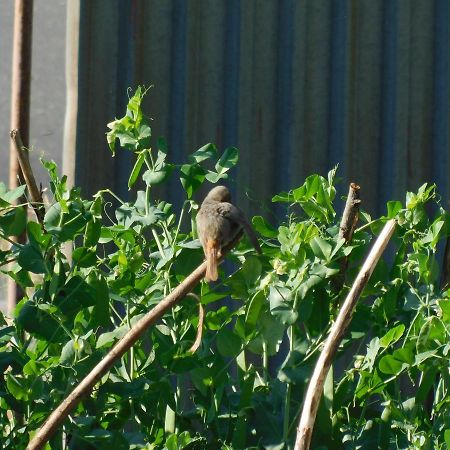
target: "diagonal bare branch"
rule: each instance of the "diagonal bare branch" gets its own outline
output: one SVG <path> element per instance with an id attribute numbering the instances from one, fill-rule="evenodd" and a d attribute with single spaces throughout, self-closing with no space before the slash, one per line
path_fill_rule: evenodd
<path id="1" fill-rule="evenodd" d="M 375 242 L 358 275 L 355 280 L 353 285 L 343 304 L 335 321 L 331 328 L 323 349 L 317 362 L 306 392 L 301 417 L 299 422 L 294 450 L 308 450 L 310 445 L 315 420 L 326 377 L 331 366 L 334 357 L 347 328 L 350 323 L 355 306 L 376 265 L 394 232 L 397 222 L 393 219 L 386 223 L 381 233 Z"/>
<path id="2" fill-rule="evenodd" d="M 110 351 L 74 389 L 50 415 L 28 444 L 27 450 L 36 450 L 41 449 L 57 430 L 59 426 L 66 418 L 84 396 L 88 395 L 98 380 L 130 349 L 149 327 L 150 327 L 168 311 L 186 296 L 200 281 L 204 277 L 206 270 L 206 262 L 204 262 L 197 268 L 190 275 L 156 306 L 137 322 Z M 222 252 L 224 256 L 236 245 L 242 236 L 242 231 Z"/>

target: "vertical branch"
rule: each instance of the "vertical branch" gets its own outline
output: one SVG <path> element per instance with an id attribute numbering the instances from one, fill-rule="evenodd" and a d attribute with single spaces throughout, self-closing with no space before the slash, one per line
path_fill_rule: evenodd
<path id="1" fill-rule="evenodd" d="M 25 146 L 29 146 L 29 121 L 31 66 L 32 36 L 33 0 L 15 0 L 14 27 L 12 73 L 11 100 L 11 129 L 20 129 Z M 17 187 L 22 177 L 13 142 L 10 149 L 10 171 L 9 180 L 11 188 Z M 11 312 L 15 307 L 17 300 L 21 295 L 20 289 L 14 282 L 9 282 L 8 289 L 8 311 Z M 24 237 L 19 237 L 19 240 L 24 240 Z"/>
<path id="2" fill-rule="evenodd" d="M 396 227 L 396 221 L 393 219 L 387 222 L 381 233 L 375 242 L 337 316 L 336 320 L 332 326 L 322 351 L 317 362 L 306 392 L 301 416 L 297 431 L 297 435 L 294 450 L 308 450 L 310 445 L 316 416 L 326 377 L 334 357 L 350 322 L 355 306 L 377 263 L 389 241 Z"/>

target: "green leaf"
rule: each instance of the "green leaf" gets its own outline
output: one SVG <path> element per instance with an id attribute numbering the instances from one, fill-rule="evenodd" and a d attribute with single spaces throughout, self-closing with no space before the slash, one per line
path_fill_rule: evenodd
<path id="1" fill-rule="evenodd" d="M 215 145 L 211 143 L 208 143 L 199 149 L 191 155 L 191 158 L 197 163 L 199 163 L 208 159 L 215 157 L 217 154 L 217 149 Z"/>
<path id="2" fill-rule="evenodd" d="M 57 237 L 61 242 L 65 242 L 71 240 L 76 236 L 80 234 L 84 234 L 85 228 L 87 223 L 92 220 L 92 213 L 84 210 L 83 206 L 80 210 L 80 205 L 74 202 L 67 202 L 66 207 L 67 211 L 65 212 L 61 202 L 53 205 L 49 208 L 44 218 L 45 229 L 51 234 Z"/>
<path id="3" fill-rule="evenodd" d="M 376 360 L 376 358 L 380 349 L 380 341 L 378 337 L 374 337 L 370 342 L 367 348 L 366 356 L 365 357 L 365 363 L 364 368 L 366 368 L 371 371 L 372 371 Z"/>
<path id="4" fill-rule="evenodd" d="M 444 432 L 444 438 L 447 448 L 450 448 L 450 429 L 446 429 Z"/>
<path id="5" fill-rule="evenodd" d="M 237 164 L 239 157 L 238 149 L 234 147 L 230 147 L 225 149 L 219 160 L 217 162 L 215 166 L 217 173 L 222 174 L 226 172 Z"/>
<path id="6" fill-rule="evenodd" d="M 381 339 L 380 337 L 380 343 L 381 347 L 385 348 L 393 344 L 399 340 L 402 336 L 404 332 L 405 328 L 405 324 L 400 324 L 395 327 L 390 329 Z"/>
<path id="7" fill-rule="evenodd" d="M 241 268 L 241 273 L 247 286 L 253 286 L 257 281 L 261 275 L 262 271 L 262 266 L 261 262 L 258 257 L 254 256 L 247 256 L 245 261 Z"/>
<path id="8" fill-rule="evenodd" d="M 87 223 L 84 239 L 84 243 L 85 247 L 93 247 L 97 245 L 99 241 L 101 234 L 102 224 L 100 220 L 92 220 Z"/>
<path id="9" fill-rule="evenodd" d="M 427 233 L 420 241 L 423 244 L 429 244 L 431 248 L 435 249 L 437 244 L 441 238 L 445 238 L 445 232 L 446 230 L 444 226 L 446 222 L 443 220 L 436 220 L 431 226 L 428 230 Z"/>
<path id="10" fill-rule="evenodd" d="M 272 202 L 291 203 L 294 201 L 294 196 L 292 192 L 292 191 L 288 192 L 282 192 L 272 197 Z"/>
<path id="11" fill-rule="evenodd" d="M 303 185 L 298 188 L 293 190 L 293 193 L 295 201 L 299 201 L 309 199 L 315 196 L 318 192 L 320 188 L 321 182 L 321 178 L 323 178 L 318 175 L 314 174 L 307 177 Z"/>
<path id="12" fill-rule="evenodd" d="M 208 311 L 205 321 L 206 327 L 210 330 L 218 330 L 225 325 L 231 321 L 232 316 L 227 306 L 223 306 L 216 311 Z M 218 298 L 226 297 L 223 295 Z M 202 296 L 202 304 L 203 302 L 203 294 Z"/>
<path id="13" fill-rule="evenodd" d="M 58 342 L 64 335 L 60 325 L 50 314 L 31 301 L 26 301 L 21 309 L 17 318 L 18 324 L 26 331 L 46 341 Z"/>
<path id="14" fill-rule="evenodd" d="M 71 367 L 75 364 L 76 360 L 76 353 L 75 345 L 74 341 L 71 339 L 66 343 L 62 349 L 60 357 L 59 362 L 63 367 Z"/>
<path id="15" fill-rule="evenodd" d="M 26 380 L 17 376 L 10 374 L 6 374 L 6 385 L 8 390 L 13 397 L 18 400 L 22 400 L 27 401 L 29 396 L 28 387 L 26 384 Z"/>
<path id="16" fill-rule="evenodd" d="M 331 417 L 333 407 L 334 389 L 334 375 L 333 366 L 331 366 L 326 377 L 323 390 L 324 390 L 324 401 L 326 408 L 330 415 Z"/>
<path id="17" fill-rule="evenodd" d="M 203 182 L 205 178 L 206 173 L 204 169 L 200 165 L 196 164 L 186 164 L 181 167 L 180 172 L 180 178 L 182 185 L 186 192 L 189 199 L 192 197 L 196 190 L 200 187 Z"/>
<path id="18" fill-rule="evenodd" d="M 5 184 L 1 183 L 0 184 L 3 186 L 0 186 L 0 199 L 5 201 L 7 204 L 11 204 L 16 200 L 23 196 L 26 190 L 26 185 L 22 185 L 18 187 L 11 190 L 6 190 Z"/>
<path id="19" fill-rule="evenodd" d="M 400 201 L 388 201 L 386 205 L 387 207 L 387 216 L 389 219 L 394 218 L 395 218 L 397 214 L 403 207 Z"/>
<path id="20" fill-rule="evenodd" d="M 224 356 L 237 356 L 240 352 L 242 348 L 242 344 L 240 338 L 235 334 L 227 327 L 223 327 L 217 334 L 217 347 L 219 352 Z"/>
<path id="21" fill-rule="evenodd" d="M 213 378 L 210 369 L 201 367 L 194 369 L 190 371 L 191 378 L 194 385 L 204 396 L 206 396 L 211 386 L 213 386 Z"/>
<path id="22" fill-rule="evenodd" d="M 254 228 L 258 233 L 264 237 L 271 238 L 276 238 L 278 235 L 278 231 L 273 227 L 261 216 L 257 216 L 253 217 L 252 222 Z"/>
<path id="23" fill-rule="evenodd" d="M 297 320 L 298 314 L 293 308 L 293 302 L 291 292 L 291 290 L 285 287 L 279 286 L 270 286 L 269 296 L 270 310 L 272 315 L 280 320 L 283 324 L 292 325 Z"/>
<path id="24" fill-rule="evenodd" d="M 61 206 L 59 203 L 55 203 L 49 207 L 44 217 L 44 223 L 45 229 L 49 232 L 56 229 L 56 230 L 60 231 L 61 227 L 60 228 L 61 213 L 62 215 Z"/>
<path id="25" fill-rule="evenodd" d="M 159 137 L 157 141 L 157 147 L 162 153 L 167 154 L 168 152 L 168 146 L 166 141 L 163 137 Z"/>
<path id="26" fill-rule="evenodd" d="M 11 339 L 15 334 L 15 327 L 13 326 L 7 326 L 1 329 L 0 330 L 0 345 L 2 345 L 10 341 Z"/>
<path id="27" fill-rule="evenodd" d="M 128 326 L 127 325 L 123 325 L 110 332 L 106 332 L 101 334 L 97 339 L 96 348 L 100 348 L 107 345 L 111 345 L 117 340 L 121 338 L 126 334 L 128 330 Z"/>
<path id="28" fill-rule="evenodd" d="M 137 128 L 138 139 L 141 146 L 146 147 L 146 145 L 149 141 L 148 140 L 151 136 L 151 128 L 145 123 L 141 123 Z"/>
<path id="29" fill-rule="evenodd" d="M 143 181 L 149 186 L 156 185 L 160 184 L 165 181 L 173 170 L 173 165 L 165 164 L 157 170 L 150 170 L 145 171 L 142 177 Z"/>
<path id="30" fill-rule="evenodd" d="M 16 207 L 11 210 L 4 212 L 0 215 L 0 228 L 6 236 L 17 236 L 21 235 L 24 231 L 26 226 L 27 216 L 26 209 L 23 207 Z"/>
<path id="31" fill-rule="evenodd" d="M 208 171 L 205 176 L 205 177 L 210 183 L 215 184 L 220 180 L 223 179 L 227 179 L 228 177 L 229 176 L 225 173 L 216 173 L 208 170 Z"/>
<path id="32" fill-rule="evenodd" d="M 95 294 L 95 302 L 91 319 L 91 324 L 93 327 L 102 326 L 106 327 L 111 323 L 110 314 L 109 296 L 109 292 L 108 285 L 104 277 L 94 274 L 88 278 L 88 284 L 93 290 Z"/>
<path id="33" fill-rule="evenodd" d="M 44 258 L 39 248 L 37 248 L 31 244 L 26 244 L 21 247 L 18 257 L 17 261 L 20 266 L 24 269 L 37 274 L 46 273 L 47 269 Z"/>
<path id="34" fill-rule="evenodd" d="M 73 251 L 72 256 L 73 262 L 79 267 L 83 267 L 87 268 L 95 265 L 97 260 L 95 252 L 86 247 L 78 247 Z"/>
<path id="35" fill-rule="evenodd" d="M 440 319 L 435 316 L 431 316 L 426 319 L 425 323 L 421 327 L 417 341 L 417 352 L 420 353 L 438 348 L 440 345 L 445 344 L 448 340 L 448 334 L 446 328 Z"/>
<path id="36" fill-rule="evenodd" d="M 262 310 L 257 324 L 259 335 L 249 343 L 249 349 L 256 354 L 263 354 L 264 345 L 266 351 L 269 356 L 273 355 L 277 353 L 281 342 L 284 336 L 286 328 L 286 325 L 282 324 L 278 319 L 274 318 L 270 312 Z"/>
<path id="37" fill-rule="evenodd" d="M 386 355 L 382 357 L 379 363 L 379 370 L 383 373 L 390 375 L 398 374 L 408 367 L 414 363 L 414 356 L 412 351 L 410 347 L 405 347 L 397 350 L 391 355 Z"/>
<path id="38" fill-rule="evenodd" d="M 249 303 L 246 311 L 244 325 L 245 323 L 245 332 L 246 336 L 250 335 L 256 331 L 256 327 L 259 319 L 260 313 L 263 307 L 266 303 L 266 299 L 263 291 L 258 291 L 251 299 Z"/>
<path id="39" fill-rule="evenodd" d="M 390 355 L 386 355 L 381 358 L 381 359 L 379 363 L 379 369 L 382 373 L 389 374 L 397 374 L 401 372 L 404 366 L 404 362 L 402 361 L 397 360 L 394 356 Z"/>
<path id="40" fill-rule="evenodd" d="M 442 319 L 445 323 L 450 324 L 450 300 L 440 300 L 437 302 L 441 311 Z"/>
<path id="41" fill-rule="evenodd" d="M 246 375 L 241 378 L 240 386 L 241 388 L 241 395 L 238 407 L 239 410 L 237 422 L 234 427 L 232 442 L 233 448 L 237 449 L 240 448 L 245 448 L 245 442 L 246 442 L 249 424 L 248 423 L 246 411 L 251 408 L 252 398 L 256 373 L 254 371 Z"/>
<path id="42" fill-rule="evenodd" d="M 140 173 L 142 166 L 144 163 L 147 150 L 144 150 L 138 154 L 138 156 L 134 166 L 131 172 L 128 182 L 128 188 L 131 189 L 131 188 L 135 183 Z"/>
<path id="43" fill-rule="evenodd" d="M 426 368 L 421 378 L 419 388 L 418 386 L 417 392 L 415 397 L 416 403 L 421 404 L 425 402 L 428 394 L 430 390 L 433 386 L 435 382 L 436 374 L 438 372 L 438 368 L 434 366 Z"/>
<path id="44" fill-rule="evenodd" d="M 332 245 L 330 244 L 322 238 L 318 236 L 316 236 L 310 243 L 310 245 L 315 255 L 319 258 L 329 261 L 332 251 Z"/>

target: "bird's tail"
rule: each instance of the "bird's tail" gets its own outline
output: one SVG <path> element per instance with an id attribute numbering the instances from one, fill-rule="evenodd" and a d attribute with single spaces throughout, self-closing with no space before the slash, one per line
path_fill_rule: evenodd
<path id="1" fill-rule="evenodd" d="M 205 279 L 207 281 L 216 281 L 218 278 L 218 266 L 219 250 L 219 246 L 217 240 L 212 239 L 208 239 L 206 243 L 206 248 L 205 254 L 207 263 Z"/>

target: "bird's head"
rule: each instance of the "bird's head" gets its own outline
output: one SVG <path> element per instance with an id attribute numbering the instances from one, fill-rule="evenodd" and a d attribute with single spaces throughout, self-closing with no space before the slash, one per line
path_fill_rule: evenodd
<path id="1" fill-rule="evenodd" d="M 221 202 L 230 202 L 231 200 L 231 194 L 228 188 L 224 186 L 220 185 L 219 185 L 210 190 L 205 199 L 206 200 Z"/>

